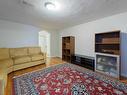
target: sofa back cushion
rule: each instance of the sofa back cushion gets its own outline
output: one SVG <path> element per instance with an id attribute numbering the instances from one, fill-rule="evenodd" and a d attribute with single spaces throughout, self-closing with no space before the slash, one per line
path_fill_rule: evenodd
<path id="1" fill-rule="evenodd" d="M 5 48 L 0 48 L 0 60 L 8 59 L 10 57 L 9 54 L 9 49 Z"/>
<path id="2" fill-rule="evenodd" d="M 10 50 L 10 54 L 12 58 L 16 57 L 27 56 L 28 55 L 28 51 L 27 48 L 11 48 Z"/>
<path id="3" fill-rule="evenodd" d="M 31 47 L 27 49 L 29 50 L 28 51 L 29 55 L 41 54 L 39 53 L 41 53 L 41 48 L 39 47 Z"/>

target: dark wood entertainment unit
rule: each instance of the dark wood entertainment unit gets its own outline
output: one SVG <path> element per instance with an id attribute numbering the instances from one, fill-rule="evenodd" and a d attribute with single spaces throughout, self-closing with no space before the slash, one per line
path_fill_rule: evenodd
<path id="1" fill-rule="evenodd" d="M 86 68 L 94 71 L 95 70 L 94 57 L 84 56 L 85 55 L 74 54 L 76 55 L 72 55 L 71 62 L 72 63 L 78 65 L 79 65 Z"/>

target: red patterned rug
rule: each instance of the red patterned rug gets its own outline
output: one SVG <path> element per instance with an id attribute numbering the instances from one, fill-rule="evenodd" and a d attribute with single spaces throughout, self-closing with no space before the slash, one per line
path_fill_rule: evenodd
<path id="1" fill-rule="evenodd" d="M 14 89 L 15 95 L 127 95 L 127 85 L 116 80 L 111 80 L 105 77 L 99 75 L 91 71 L 85 69 L 81 67 L 72 64 L 68 64 L 69 63 L 65 64 L 58 65 L 51 67 L 38 71 L 25 74 L 14 78 Z"/>

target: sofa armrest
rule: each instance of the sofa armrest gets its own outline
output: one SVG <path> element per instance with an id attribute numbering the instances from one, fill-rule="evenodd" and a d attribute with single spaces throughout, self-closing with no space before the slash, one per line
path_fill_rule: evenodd
<path id="1" fill-rule="evenodd" d="M 0 95 L 4 95 L 4 86 L 3 79 L 0 78 Z"/>
<path id="2" fill-rule="evenodd" d="M 3 69 L 0 68 L 0 82 L 1 82 L 0 85 L 0 95 L 3 95 L 5 94 L 5 89 L 7 85 L 7 70 L 6 72 L 5 68 L 1 68 Z M 1 93 L 2 93 L 3 94 L 1 94 Z"/>

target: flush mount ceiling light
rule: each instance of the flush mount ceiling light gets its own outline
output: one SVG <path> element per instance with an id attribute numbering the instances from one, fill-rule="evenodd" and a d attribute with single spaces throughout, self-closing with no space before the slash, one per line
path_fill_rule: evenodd
<path id="1" fill-rule="evenodd" d="M 55 11 L 60 9 L 60 7 L 58 3 L 56 2 L 45 2 L 44 6 L 49 10 Z"/>
<path id="2" fill-rule="evenodd" d="M 58 11 L 62 9 L 61 4 L 59 3 L 55 0 L 20 0 L 21 3 L 28 6 L 31 6 L 37 9 L 45 11 L 49 10 L 52 11 Z"/>
<path id="3" fill-rule="evenodd" d="M 49 10 L 55 10 L 56 9 L 56 5 L 54 3 L 50 2 L 46 2 L 45 5 L 45 7 Z"/>

